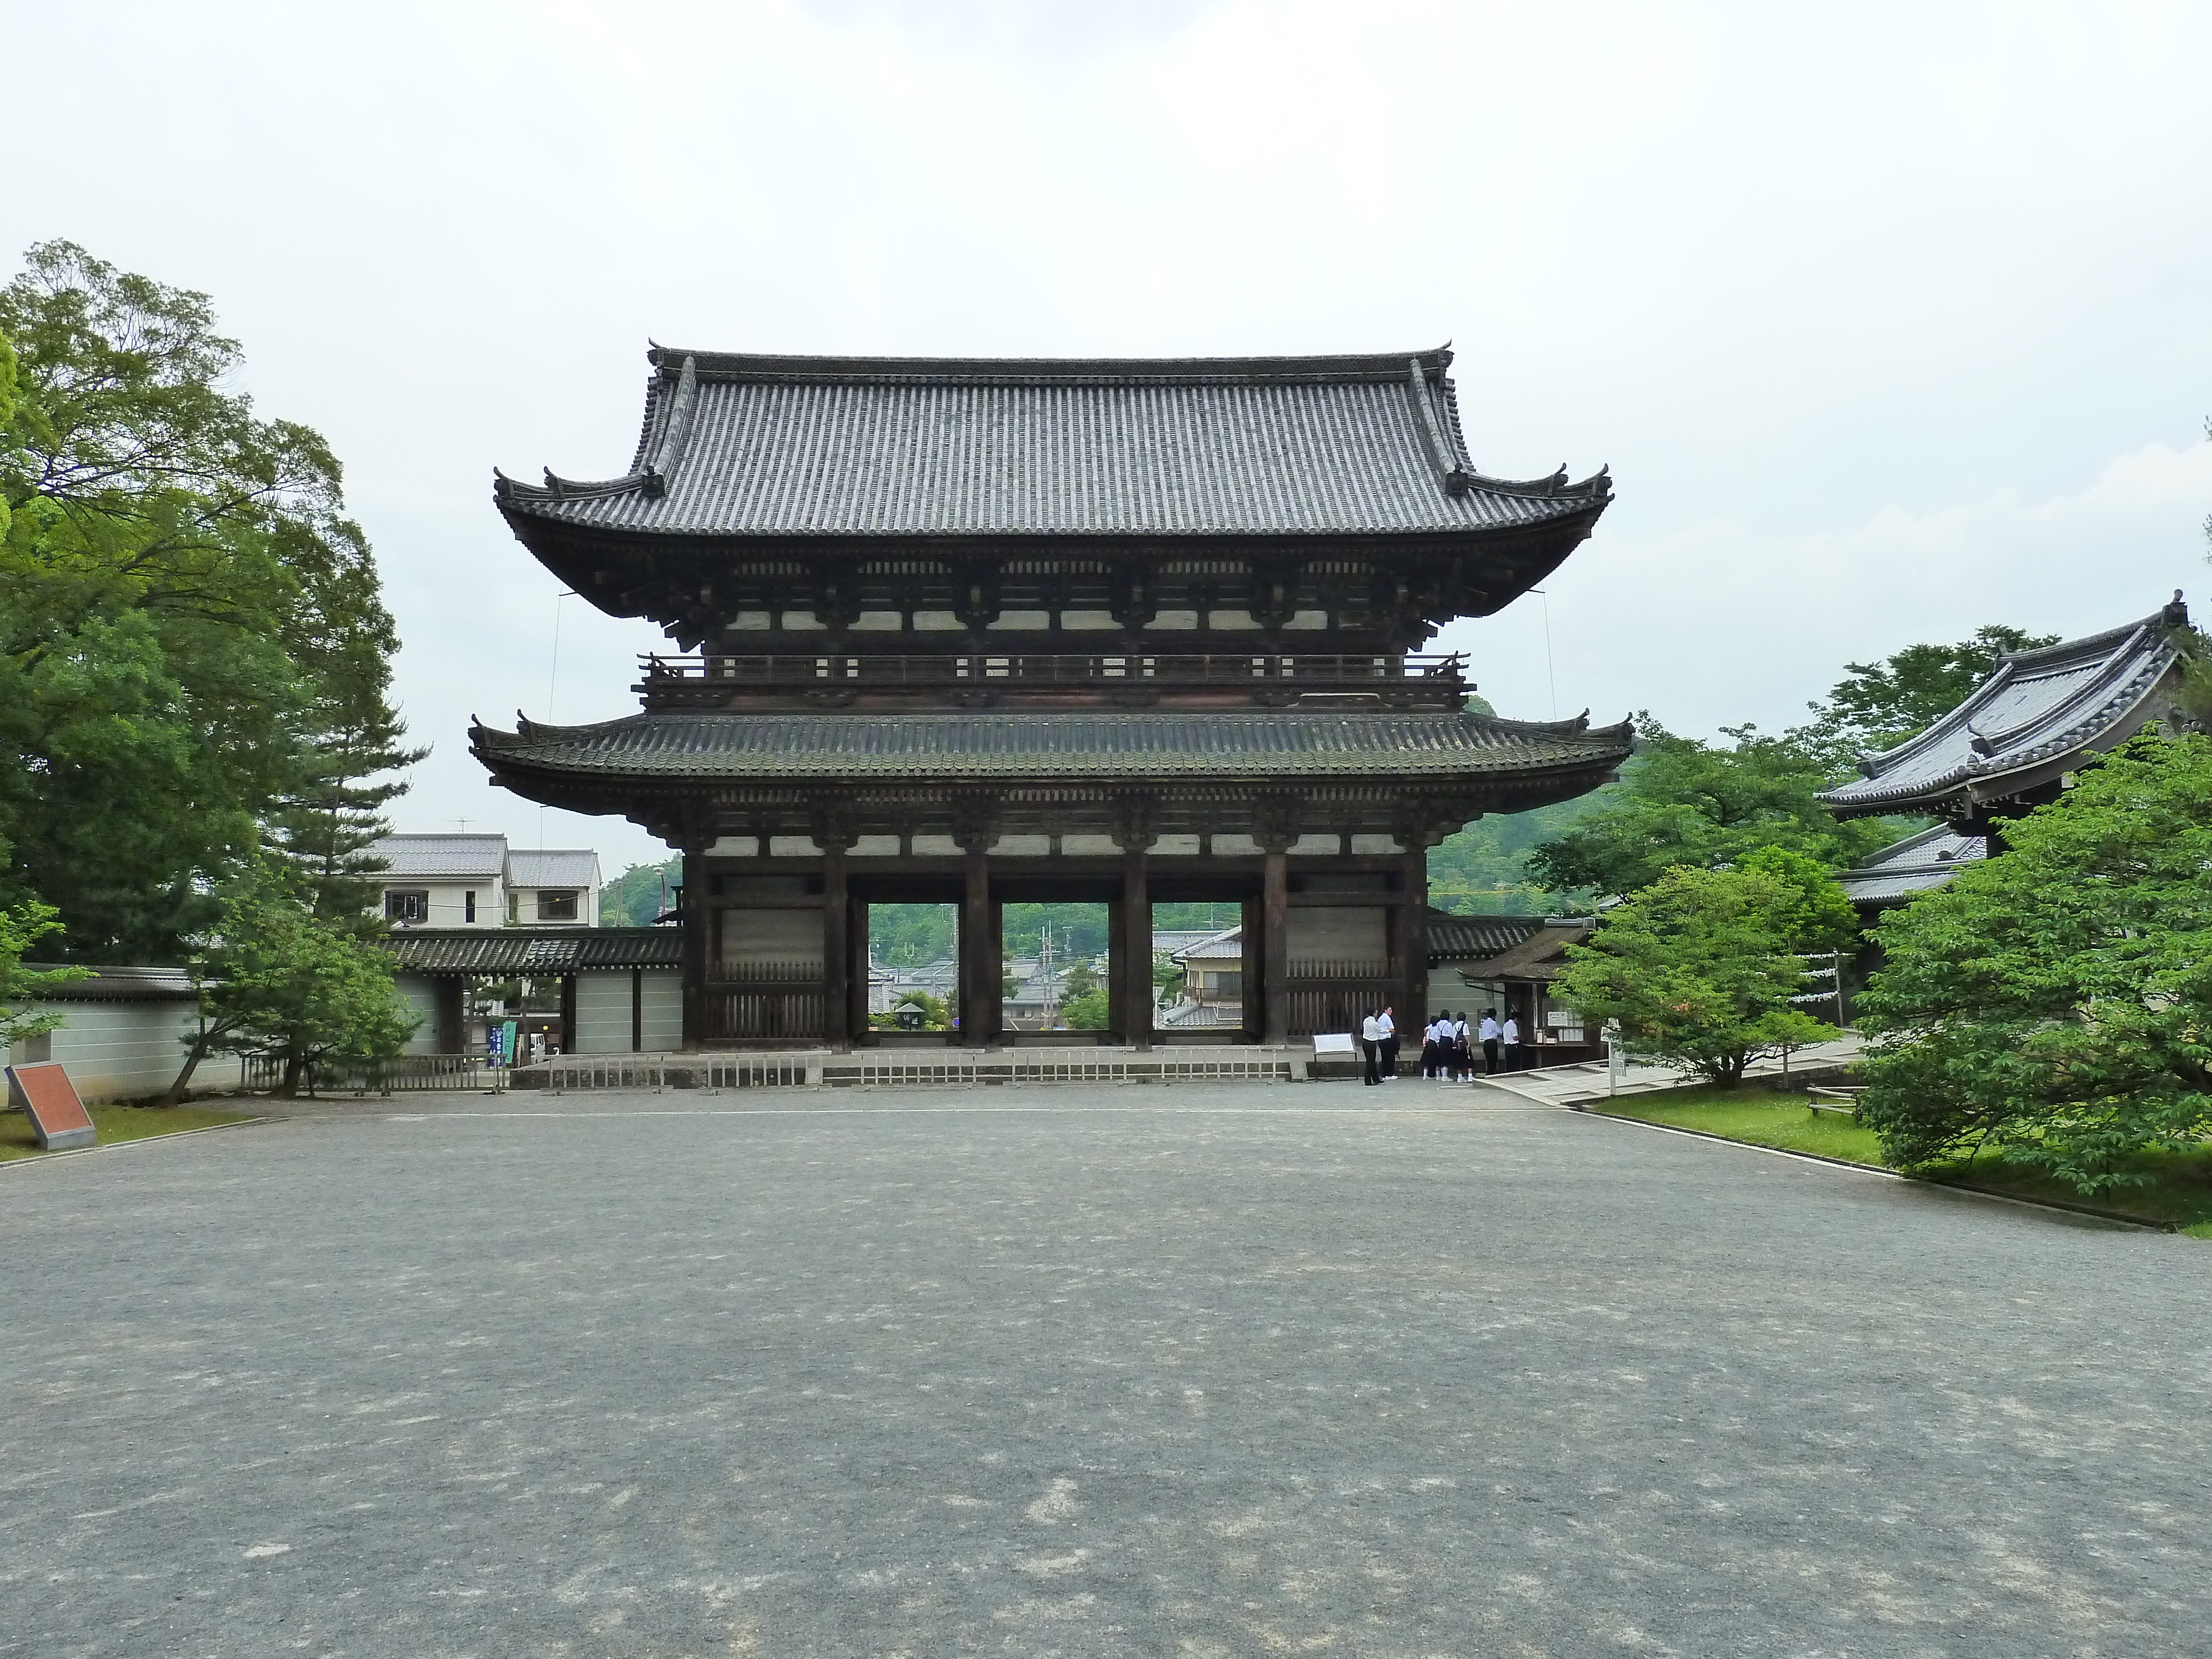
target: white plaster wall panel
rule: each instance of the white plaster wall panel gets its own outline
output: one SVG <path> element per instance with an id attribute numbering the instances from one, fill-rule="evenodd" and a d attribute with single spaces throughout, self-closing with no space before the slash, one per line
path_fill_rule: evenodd
<path id="1" fill-rule="evenodd" d="M 1195 856 L 1199 851 L 1199 836 L 1196 833 L 1162 835 L 1149 852 L 1155 856 Z"/>
<path id="2" fill-rule="evenodd" d="M 165 1091 L 181 1068 L 186 1050 L 184 1041 L 197 1030 L 197 1018 L 189 1002 L 61 1003 L 51 1006 L 65 1016 L 65 1024 L 50 1035 L 48 1057 L 64 1065 L 81 1097 L 89 1100 L 131 1099 Z M 214 1055 L 196 1070 L 192 1087 L 203 1089 L 235 1085 L 241 1079 L 241 1064 L 232 1056 Z"/>
<path id="3" fill-rule="evenodd" d="M 912 851 L 915 856 L 939 857 L 957 857 L 961 855 L 962 848 L 951 836 L 938 835 L 915 835 L 912 839 Z"/>
<path id="4" fill-rule="evenodd" d="M 575 1029 L 573 1034 L 573 1052 L 582 1054 L 627 1053 L 631 1050 L 632 978 L 629 969 L 579 972 L 575 983 Z"/>
<path id="5" fill-rule="evenodd" d="M 1048 857 L 1051 850 L 1049 835 L 1016 834 L 1001 836 L 991 850 L 994 857 Z"/>
<path id="6" fill-rule="evenodd" d="M 680 1048 L 682 1041 L 682 981 L 678 970 L 647 970 L 642 975 L 642 1048 L 645 1052 L 670 1052 Z"/>
<path id="7" fill-rule="evenodd" d="M 1334 855 L 1339 852 L 1340 838 L 1336 834 L 1310 834 L 1304 835 L 1288 849 L 1291 855 Z"/>
<path id="8" fill-rule="evenodd" d="M 1387 835 L 1356 834 L 1352 837 L 1351 850 L 1354 854 L 1367 855 L 1395 854 L 1401 850 L 1395 838 Z"/>
<path id="9" fill-rule="evenodd" d="M 854 844 L 849 850 L 848 856 L 855 858 L 884 857 L 897 857 L 900 851 L 900 838 L 896 835 L 865 835 L 858 837 Z"/>
<path id="10" fill-rule="evenodd" d="M 1110 836 L 1101 834 L 1067 834 L 1061 838 L 1061 852 L 1063 856 L 1103 856 L 1118 855 L 1121 849 L 1115 846 Z"/>
<path id="11" fill-rule="evenodd" d="M 812 839 L 807 836 L 771 836 L 769 846 L 770 855 L 777 857 L 805 857 L 818 856 L 820 849 Z"/>
<path id="12" fill-rule="evenodd" d="M 1255 839 L 1249 833 L 1215 834 L 1212 839 L 1212 852 L 1217 856 L 1246 856 L 1257 854 L 1261 851 Z"/>
<path id="13" fill-rule="evenodd" d="M 436 1024 L 436 981 L 430 976 L 402 971 L 395 979 L 395 989 L 418 1023 L 402 1051 L 412 1054 L 439 1053 Z"/>
<path id="14" fill-rule="evenodd" d="M 752 834 L 720 836 L 708 849 L 709 855 L 723 858 L 757 856 L 758 851 L 758 837 Z"/>

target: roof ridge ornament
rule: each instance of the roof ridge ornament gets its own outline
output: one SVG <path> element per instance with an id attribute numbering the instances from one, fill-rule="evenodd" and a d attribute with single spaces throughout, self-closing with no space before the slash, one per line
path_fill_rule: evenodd
<path id="1" fill-rule="evenodd" d="M 1419 357 L 1409 358 L 1410 378 L 1409 394 L 1417 411 L 1420 433 L 1430 459 L 1449 494 L 1456 496 L 1465 495 L 1470 483 L 1470 473 L 1462 465 L 1444 434 L 1430 395 L 1428 379 Z"/>

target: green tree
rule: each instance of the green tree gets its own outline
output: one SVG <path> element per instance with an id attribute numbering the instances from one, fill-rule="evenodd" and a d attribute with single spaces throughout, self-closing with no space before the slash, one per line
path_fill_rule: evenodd
<path id="1" fill-rule="evenodd" d="M 1794 738 L 1765 736 L 1749 726 L 1725 730 L 1732 746 L 1723 748 L 1668 733 L 1646 715 L 1639 716 L 1639 748 L 1613 799 L 1529 854 L 1526 866 L 1543 886 L 1559 894 L 1583 890 L 1612 897 L 1648 887 L 1674 865 L 1706 868 L 1732 863 L 1762 848 L 1774 847 L 1804 855 L 1832 869 L 1846 867 L 1894 838 L 1898 827 L 1892 820 L 1841 820 L 1814 797 L 1832 780 L 1832 769 Z"/>
<path id="2" fill-rule="evenodd" d="M 0 1051 L 18 1042 L 54 1030 L 64 1022 L 62 1014 L 30 1006 L 63 985 L 86 976 L 84 969 L 63 968 L 40 971 L 24 968 L 23 957 L 40 939 L 60 933 L 61 926 L 52 907 L 29 901 L 0 912 Z"/>
<path id="3" fill-rule="evenodd" d="M 1554 982 L 1553 993 L 1595 1024 L 1616 1023 L 1626 1048 L 1723 1087 L 1737 1085 L 1752 1060 L 1832 1037 L 1836 1031 L 1796 1008 L 1791 1000 L 1807 983 L 1796 948 L 1805 895 L 1790 881 L 1757 869 L 1711 870 L 1680 865 L 1603 915 L 1589 945 L 1568 946 L 1569 966 Z"/>
<path id="4" fill-rule="evenodd" d="M 331 803 L 332 779 L 356 792 L 383 734 L 398 732 L 386 697 L 395 636 L 365 538 L 343 512 L 340 468 L 320 436 L 295 422 L 264 420 L 222 384 L 240 366 L 240 347 L 216 332 L 208 298 L 118 270 L 71 243 L 36 246 L 0 297 L 9 375 L 0 454 L 0 836 L 11 854 L 0 902 L 40 896 L 61 912 L 72 956 L 108 959 L 170 955 L 213 916 L 208 891 L 255 852 L 268 825 L 325 871 L 333 905 L 363 872 L 340 836 L 316 835 L 306 817 Z M 381 805 L 355 796 L 343 812 Z"/>
<path id="5" fill-rule="evenodd" d="M 1062 1012 L 1066 1024 L 1071 1030 L 1096 1030 L 1107 1029 L 1109 1024 L 1109 1006 L 1107 993 L 1102 988 L 1093 988 L 1072 1000 L 1064 1006 Z"/>
<path id="6" fill-rule="evenodd" d="M 1885 917 L 1879 934 L 1888 960 L 1859 1003 L 1862 1024 L 1875 1038 L 1858 1070 L 1866 1085 L 1859 1118 L 1881 1136 L 1887 1157 L 1905 1168 L 1921 1168 L 1986 1148 L 2093 1194 L 2134 1180 L 2128 1160 L 2147 1151 L 2202 1146 L 2212 1131 L 2212 738 L 2141 737 L 2080 775 L 2075 788 L 2009 825 L 2004 856 L 1964 866 L 1949 883 Z"/>
<path id="7" fill-rule="evenodd" d="M 1066 970 L 1060 982 L 1060 992 L 1062 1001 L 1073 1001 L 1097 987 L 1099 982 L 1097 975 L 1089 959 L 1078 958 Z"/>
<path id="8" fill-rule="evenodd" d="M 1806 854 L 1776 847 L 1765 847 L 1738 859 L 1734 867 L 1772 877 L 1784 890 L 1784 902 L 1775 914 L 1796 951 L 1806 953 L 1838 950 L 1856 939 L 1860 930 L 1857 915 L 1848 896 L 1826 865 Z"/>
<path id="9" fill-rule="evenodd" d="M 229 1052 L 283 1062 L 277 1095 L 291 1097 L 316 1066 L 334 1063 L 371 1063 L 397 1056 L 418 1023 L 395 991 L 396 960 L 387 950 L 362 932 L 353 919 L 316 916 L 299 872 L 273 858 L 254 861 L 221 896 L 218 931 L 193 965 L 201 1011 L 200 1027 L 168 1097 L 180 1100 L 197 1065 L 209 1053 Z"/>

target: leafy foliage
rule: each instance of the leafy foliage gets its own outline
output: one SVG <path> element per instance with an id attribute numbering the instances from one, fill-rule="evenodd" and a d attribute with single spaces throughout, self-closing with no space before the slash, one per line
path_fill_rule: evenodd
<path id="1" fill-rule="evenodd" d="M 1092 1030 L 1107 1029 L 1109 1017 L 1109 998 L 1105 989 L 1094 988 L 1071 1000 L 1063 1006 L 1062 1016 L 1067 1029 Z"/>
<path id="2" fill-rule="evenodd" d="M 2006 854 L 1963 867 L 1949 883 L 1889 915 L 1879 932 L 1888 961 L 1859 1002 L 1861 1023 L 1876 1039 L 1859 1070 L 1868 1085 L 1859 1114 L 1900 1167 L 1918 1168 L 1985 1147 L 2092 1194 L 2135 1178 L 2123 1166 L 2137 1153 L 2201 1145 L 2212 1133 L 2212 738 L 2142 737 L 2081 775 L 2074 790 L 2008 826 Z"/>
<path id="3" fill-rule="evenodd" d="M 322 438 L 297 422 L 264 420 L 222 384 L 240 364 L 240 347 L 217 332 L 208 298 L 121 271 L 64 241 L 36 246 L 0 296 L 7 382 L 0 416 L 0 838 L 11 855 L 0 902 L 40 896 L 61 912 L 72 955 L 106 959 L 167 956 L 213 916 L 207 886 L 239 868 L 268 832 L 315 872 L 322 905 L 334 911 L 356 897 L 374 811 L 397 787 L 362 781 L 406 760 L 386 696 L 396 637 L 364 536 L 343 511 L 340 467 Z"/>
<path id="4" fill-rule="evenodd" d="M 1806 984 L 1796 946 L 1808 908 L 1806 896 L 1794 882 L 1762 869 L 1708 870 L 1678 865 L 1603 916 L 1589 945 L 1568 946 L 1569 966 L 1553 983 L 1554 994 L 1596 1023 L 1616 1022 L 1626 1048 L 1726 1088 L 1737 1085 L 1751 1060 L 1832 1037 L 1836 1031 L 1796 1009 L 1790 1000 Z"/>
<path id="5" fill-rule="evenodd" d="M 198 1060 L 209 1052 L 227 1052 L 281 1060 L 284 1067 L 277 1093 L 294 1095 L 311 1066 L 328 1061 L 371 1061 L 396 1056 L 418 1023 L 395 991 L 396 959 L 349 917 L 317 916 L 300 873 L 271 860 L 256 861 L 223 891 L 216 939 L 193 964 L 203 1022 L 170 1098 L 179 1098 Z"/>
<path id="6" fill-rule="evenodd" d="M 1672 735 L 1645 715 L 1639 717 L 1640 747 L 1612 799 L 1528 855 L 1528 868 L 1541 884 L 1556 892 L 1585 890 L 1615 896 L 1648 887 L 1675 865 L 1711 869 L 1771 846 L 1802 855 L 1830 869 L 1847 867 L 1896 836 L 1892 820 L 1840 820 L 1814 797 L 1832 780 L 1830 769 L 1794 738 L 1765 736 L 1750 726 L 1726 729 L 1731 748 Z"/>
<path id="7" fill-rule="evenodd" d="M 0 1051 L 27 1038 L 56 1029 L 64 1021 L 61 1014 L 26 1006 L 69 982 L 86 976 L 83 969 L 65 968 L 40 971 L 24 969 L 21 959 L 38 940 L 62 931 L 52 907 L 29 902 L 0 912 Z"/>

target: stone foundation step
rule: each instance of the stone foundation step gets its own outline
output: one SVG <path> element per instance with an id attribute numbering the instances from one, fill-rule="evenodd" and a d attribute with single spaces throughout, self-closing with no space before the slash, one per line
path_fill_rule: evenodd
<path id="1" fill-rule="evenodd" d="M 1307 1081 L 1312 1055 L 1304 1046 L 1177 1046 L 1146 1051 L 1106 1047 L 971 1051 L 863 1050 L 840 1054 L 824 1049 L 725 1053 L 564 1056 L 508 1073 L 507 1087 L 562 1092 L 601 1090 L 976 1085 L 1094 1083 L 1182 1084 L 1236 1081 Z"/>

